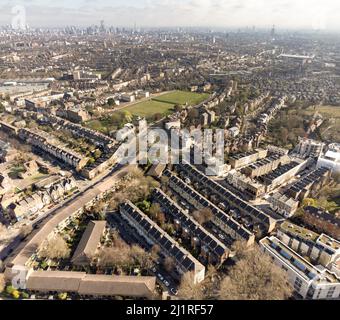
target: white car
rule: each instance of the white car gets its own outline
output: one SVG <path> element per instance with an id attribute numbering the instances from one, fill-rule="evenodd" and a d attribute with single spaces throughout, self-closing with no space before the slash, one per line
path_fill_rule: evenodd
<path id="1" fill-rule="evenodd" d="M 178 292 L 175 288 L 171 288 L 170 291 L 173 295 L 177 295 L 178 293 Z"/>
<path id="2" fill-rule="evenodd" d="M 164 279 L 164 277 L 160 274 L 158 273 L 157 275 L 160 280 L 163 281 Z"/>
<path id="3" fill-rule="evenodd" d="M 171 284 L 166 280 L 163 281 L 166 287 L 167 287 Z"/>

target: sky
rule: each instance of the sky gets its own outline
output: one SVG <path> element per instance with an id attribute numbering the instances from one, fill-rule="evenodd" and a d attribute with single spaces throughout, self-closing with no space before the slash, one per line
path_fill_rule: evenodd
<path id="1" fill-rule="evenodd" d="M 340 31 L 340 0 L 0 0 L 0 25 L 11 24 L 14 19 L 24 19 L 27 24 L 32 27 L 60 27 L 68 25 L 87 26 L 95 24 L 99 26 L 100 20 L 104 20 L 107 26 L 133 27 L 135 23 L 139 27 L 175 27 L 179 26 L 220 27 L 264 27 L 269 28 L 273 25 L 279 28 L 326 30 Z"/>

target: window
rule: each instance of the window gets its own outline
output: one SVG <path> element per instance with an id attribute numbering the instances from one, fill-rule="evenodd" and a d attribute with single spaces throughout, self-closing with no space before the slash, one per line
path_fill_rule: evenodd
<path id="1" fill-rule="evenodd" d="M 330 287 L 327 293 L 327 298 L 332 298 L 335 291 L 336 287 L 332 286 L 334 287 Z"/>
<path id="2" fill-rule="evenodd" d="M 298 278 L 296 278 L 294 285 L 294 287 L 296 291 L 300 291 L 302 284 L 302 280 Z"/>

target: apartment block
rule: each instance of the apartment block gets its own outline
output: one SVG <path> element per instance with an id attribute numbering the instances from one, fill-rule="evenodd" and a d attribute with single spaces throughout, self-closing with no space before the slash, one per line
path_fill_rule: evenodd
<path id="1" fill-rule="evenodd" d="M 212 223 L 216 225 L 233 239 L 245 241 L 248 245 L 252 245 L 254 243 L 255 237 L 253 233 L 244 227 L 230 216 L 215 205 L 180 179 L 169 172 L 166 173 L 170 177 L 169 182 L 169 186 L 175 191 L 179 194 L 198 210 L 206 208 L 210 209 L 213 214 Z"/>
<path id="2" fill-rule="evenodd" d="M 246 193 L 251 199 L 255 199 L 265 194 L 265 188 L 263 185 L 249 177 L 236 170 L 231 170 L 228 174 L 226 178 L 227 182 L 234 187 L 239 190 Z"/>
<path id="3" fill-rule="evenodd" d="M 238 209 L 245 215 L 251 217 L 255 224 L 259 225 L 262 228 L 267 232 L 271 232 L 275 227 L 276 221 L 271 217 L 267 214 L 260 210 L 250 205 L 243 200 L 239 197 L 215 181 L 211 179 L 195 168 L 189 164 L 179 164 L 174 166 L 177 172 L 178 172 L 188 179 L 190 179 L 192 183 L 196 183 L 199 188 L 206 188 L 210 195 L 215 195 L 217 198 L 217 202 L 224 202 L 228 203 L 230 207 L 234 207 Z"/>
<path id="4" fill-rule="evenodd" d="M 242 168 L 241 172 L 252 178 L 258 177 L 264 175 L 273 171 L 277 169 L 280 165 L 284 165 L 290 162 L 290 159 L 288 155 L 270 154 L 265 158 L 258 160 L 255 162 L 246 167 Z"/>
<path id="5" fill-rule="evenodd" d="M 205 274 L 205 267 L 186 250 L 182 247 L 162 229 L 146 215 L 129 201 L 124 203 L 120 207 L 120 212 L 127 221 L 138 233 L 141 236 L 151 245 L 157 244 L 160 247 L 163 254 L 172 258 L 175 260 L 177 272 L 182 275 L 188 272 L 194 272 L 194 282 L 198 283 L 204 280 Z"/>
<path id="6" fill-rule="evenodd" d="M 248 165 L 253 162 L 257 161 L 258 159 L 262 159 L 266 157 L 267 155 L 267 150 L 262 149 L 258 149 L 253 152 L 249 152 L 241 153 L 234 155 L 230 156 L 229 161 L 233 169 L 237 169 Z"/>
<path id="7" fill-rule="evenodd" d="M 333 273 L 326 269 L 317 268 L 300 255 L 290 248 L 277 238 L 273 236 L 264 238 L 260 242 L 260 246 L 262 250 L 268 254 L 274 259 L 274 263 L 287 272 L 289 281 L 293 287 L 296 294 L 297 294 L 304 299 L 311 299 L 315 300 L 322 299 L 340 299 L 340 279 Z"/>
<path id="8" fill-rule="evenodd" d="M 340 260 L 340 242 L 325 234 L 320 234 L 299 226 L 287 221 L 286 221 L 279 226 L 277 233 L 277 237 L 284 243 L 298 253 L 305 257 L 308 257 L 314 264 L 323 266 L 331 270 L 335 264 L 336 266 Z M 340 268 L 336 273 L 340 274 Z"/>
<path id="9" fill-rule="evenodd" d="M 78 154 L 70 150 L 60 146 L 56 146 L 49 142 L 47 140 L 45 137 L 28 129 L 20 129 L 19 133 L 19 137 L 23 140 L 40 149 L 48 153 L 58 159 L 64 162 L 78 171 L 85 167 L 89 159 Z"/>
<path id="10" fill-rule="evenodd" d="M 310 139 L 303 138 L 299 138 L 299 143 L 296 149 L 296 152 L 299 156 L 304 158 L 309 157 L 319 157 L 321 154 L 325 145 L 321 142 Z"/>
<path id="11" fill-rule="evenodd" d="M 228 256 L 228 248 L 218 239 L 209 232 L 180 207 L 160 189 L 155 189 L 152 196 L 155 201 L 160 204 L 163 213 L 178 227 L 182 230 L 182 233 L 189 236 L 193 247 L 200 248 L 201 256 L 206 257 L 209 263 L 220 265 Z"/>
<path id="12" fill-rule="evenodd" d="M 269 196 L 268 201 L 272 209 L 286 218 L 293 216 L 296 211 L 297 210 L 299 205 L 299 201 L 296 201 L 296 200 L 278 192 L 275 192 L 273 195 Z"/>
<path id="13" fill-rule="evenodd" d="M 331 171 L 327 168 L 323 167 L 312 171 L 308 174 L 290 186 L 286 193 L 286 194 L 295 199 L 300 200 L 300 201 L 309 196 L 314 190 L 317 191 L 319 190 L 329 182 L 331 177 Z"/>
<path id="14" fill-rule="evenodd" d="M 304 161 L 297 160 L 295 160 L 287 164 L 281 166 L 272 172 L 260 177 L 260 179 L 266 186 L 266 192 L 269 192 L 274 189 L 282 185 L 287 182 L 291 179 L 299 172 L 303 170 L 308 166 L 309 162 L 308 160 L 302 160 Z"/>

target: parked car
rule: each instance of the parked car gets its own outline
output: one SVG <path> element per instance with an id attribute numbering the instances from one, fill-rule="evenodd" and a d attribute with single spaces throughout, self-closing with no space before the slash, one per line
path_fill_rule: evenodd
<path id="1" fill-rule="evenodd" d="M 178 292 L 175 288 L 171 288 L 170 291 L 173 295 L 177 295 L 178 293 Z"/>
<path id="2" fill-rule="evenodd" d="M 167 280 L 166 280 L 164 280 L 163 283 L 164 283 L 167 288 L 170 284 Z"/>
<path id="3" fill-rule="evenodd" d="M 157 275 L 160 280 L 163 281 L 164 279 L 164 278 L 159 272 Z"/>

